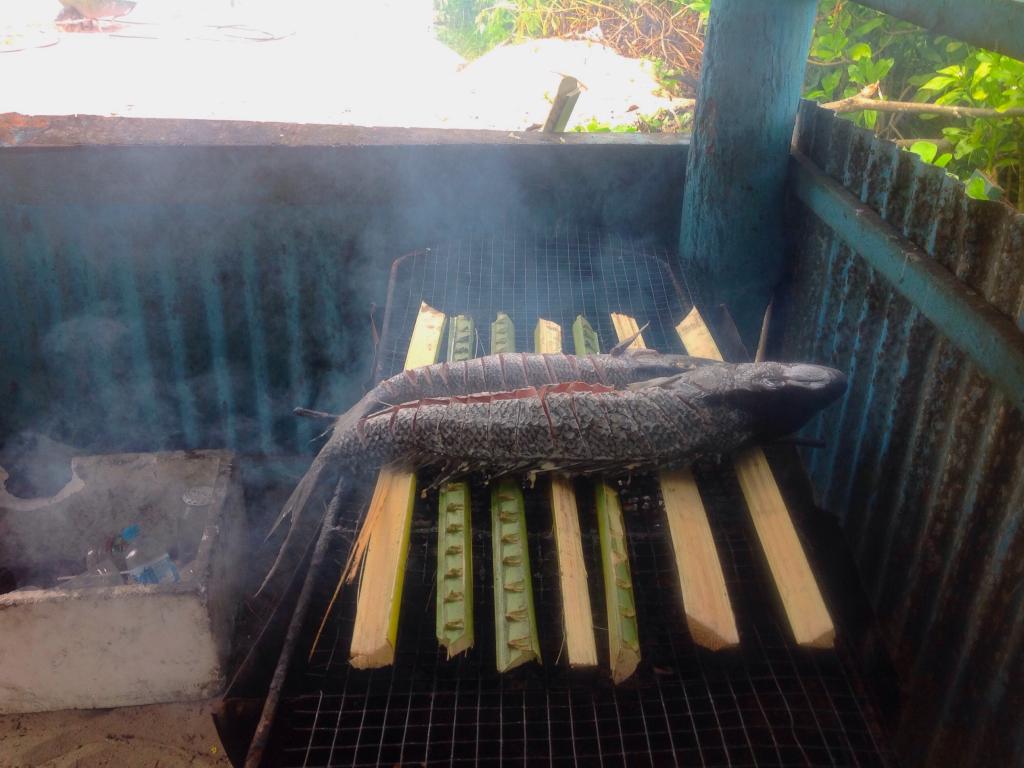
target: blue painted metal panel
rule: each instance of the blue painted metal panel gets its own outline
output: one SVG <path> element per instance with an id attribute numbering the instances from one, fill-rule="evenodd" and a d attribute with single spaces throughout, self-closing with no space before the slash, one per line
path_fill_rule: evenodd
<path id="1" fill-rule="evenodd" d="M 221 446 L 272 453 L 308 450 L 311 428 L 290 415 L 295 404 L 337 410 L 361 388 L 371 343 L 366 318 L 370 277 L 356 279 L 344 252 L 322 233 L 335 231 L 345 212 L 329 206 L 274 207 L 127 204 L 110 205 L 0 205 L 0 249 L 6 278 L 0 291 L 0 333 L 3 339 L 4 431 L 37 430 L 84 448 L 114 450 Z M 380 265 L 378 285 L 382 291 L 387 267 Z"/>
<path id="2" fill-rule="evenodd" d="M 382 299 L 392 258 L 457 232 L 494 231 L 509 224 L 527 229 L 552 229 L 567 221 L 582 227 L 610 227 L 665 247 L 676 239 L 687 148 L 684 138 L 551 138 L 437 131 L 373 131 L 331 126 L 276 126 L 213 122 L 0 116 L 0 141 L 24 145 L 0 149 L 0 273 L 0 440 L 21 429 L 35 429 L 81 448 L 108 451 L 222 446 L 244 452 L 308 452 L 316 426 L 291 416 L 296 405 L 337 411 L 360 396 L 372 355 L 368 313 L 371 301 Z M 108 146 L 53 146 L 106 141 Z"/>
<path id="3" fill-rule="evenodd" d="M 854 260 L 853 270 L 862 269 L 864 260 L 912 301 L 917 308 L 994 380 L 1000 384 L 1019 407 L 1024 406 L 1024 337 L 1011 321 L 969 287 L 971 264 L 961 265 L 954 274 L 928 257 L 922 249 L 909 246 L 891 227 L 887 227 L 870 206 L 857 204 L 848 192 L 804 160 L 797 158 L 794 162 L 794 190 L 796 195 L 811 211 L 824 220 L 848 246 L 856 248 L 859 259 Z M 855 279 L 852 284 L 854 290 L 863 290 L 862 280 Z M 846 318 L 841 314 L 839 321 L 842 326 Z M 860 295 L 851 302 L 856 305 Z"/>
<path id="4" fill-rule="evenodd" d="M 1024 303 L 1024 217 L 1004 206 L 965 198 L 960 183 L 808 103 L 802 106 L 796 146 L 817 170 L 802 170 L 796 191 L 840 231 L 799 205 L 792 211 L 794 257 L 789 317 L 783 332 L 786 357 L 845 362 L 852 375 L 847 397 L 814 428 L 830 446 L 818 459 L 806 457 L 824 505 L 841 519 L 891 651 L 903 676 L 906 698 L 895 738 L 907 765 L 1020 765 L 1024 759 L 1024 740 L 1019 738 L 1020 691 L 1013 681 L 1024 679 L 1024 590 L 1024 432 L 1020 370 L 1012 361 L 1024 342 L 1015 325 Z M 915 268 L 928 277 L 909 290 L 905 284 Z M 1002 343 L 995 343 L 980 330 L 987 323 L 997 328 Z M 955 298 L 966 287 L 978 292 L 968 303 Z M 811 192 L 806 185 L 819 186 L 819 171 L 833 181 Z M 895 248 L 899 258 L 888 263 L 878 255 Z M 982 323 L 964 304 L 979 308 L 987 320 Z M 846 257 L 852 245 L 854 264 Z"/>

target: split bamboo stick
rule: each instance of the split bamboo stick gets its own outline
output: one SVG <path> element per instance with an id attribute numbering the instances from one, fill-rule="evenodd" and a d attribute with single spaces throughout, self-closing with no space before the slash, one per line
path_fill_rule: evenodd
<path id="1" fill-rule="evenodd" d="M 659 480 L 672 542 L 688 628 L 695 643 L 713 650 L 735 647 L 739 641 L 735 620 L 709 522 L 692 472 L 688 469 L 659 472 Z M 638 333 L 639 329 L 636 319 L 623 314 L 611 313 L 612 322 L 619 340 L 623 341 Z M 637 337 L 630 347 L 640 349 L 647 348 L 641 335 Z"/>
<path id="2" fill-rule="evenodd" d="M 444 483 L 439 493 L 436 614 L 436 635 L 439 643 L 447 649 L 449 659 L 473 646 L 474 638 L 472 543 L 470 490 L 467 481 Z M 461 362 L 474 356 L 476 346 L 475 330 L 472 318 L 459 314 L 449 322 L 447 358 L 448 362 Z"/>
<path id="3" fill-rule="evenodd" d="M 613 682 L 617 684 L 630 677 L 634 672 L 641 659 L 635 601 L 622 513 L 617 491 L 604 481 L 595 484 L 597 514 L 608 625 L 610 662 Z"/>
<path id="4" fill-rule="evenodd" d="M 550 496 L 562 599 L 567 658 L 571 667 L 589 667 L 597 665 L 597 655 L 587 577 L 579 526 L 579 518 L 574 489 L 568 477 L 552 473 L 550 485 Z M 541 353 L 558 353 L 562 351 L 562 334 L 560 325 L 542 318 L 538 322 L 535 331 L 535 350 Z"/>
<path id="5" fill-rule="evenodd" d="M 794 638 L 800 645 L 822 648 L 834 646 L 835 632 L 833 624 L 785 503 L 763 452 L 760 448 L 750 448 L 740 453 L 734 460 L 735 469 L 759 540 L 767 560 Z M 694 308 L 675 329 L 689 354 L 722 361 L 721 354 L 698 310 Z"/>
<path id="6" fill-rule="evenodd" d="M 521 488 L 512 480 L 502 480 L 493 488 L 491 501 L 496 645 L 496 664 L 499 672 L 504 672 L 535 659 L 540 661 L 540 651 L 534 607 L 524 502 Z M 516 347 L 515 327 L 509 315 L 499 312 L 491 328 L 491 354 L 514 352 Z"/>
<path id="7" fill-rule="evenodd" d="M 394 466 L 386 466 L 380 472 L 365 525 L 373 523 L 363 562 L 349 662 L 357 668 L 373 668 L 389 665 L 393 662 L 407 555 L 412 512 L 416 489 L 416 475 Z M 435 363 L 441 346 L 446 315 L 421 302 L 405 363 L 407 369 Z"/>
<path id="8" fill-rule="evenodd" d="M 501 480 L 492 487 L 491 499 L 496 645 L 496 668 L 502 673 L 533 660 L 541 661 L 533 596 L 528 540 L 522 491 L 517 482 L 510 480 Z"/>
<path id="9" fill-rule="evenodd" d="M 605 591 L 606 619 L 608 625 L 610 666 L 614 683 L 618 684 L 632 675 L 640 661 L 639 633 L 623 517 L 617 490 L 602 479 L 595 483 L 596 512 L 600 539 L 602 568 Z M 579 315 L 574 323 L 573 332 L 576 355 L 596 354 L 600 352 L 599 337 L 585 317 Z"/>

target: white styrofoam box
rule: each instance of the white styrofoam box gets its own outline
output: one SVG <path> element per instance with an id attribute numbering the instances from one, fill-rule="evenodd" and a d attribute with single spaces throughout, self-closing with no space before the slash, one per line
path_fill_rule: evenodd
<path id="1" fill-rule="evenodd" d="M 232 453 L 221 451 L 182 452 L 78 457 L 72 460 L 72 479 L 59 494 L 44 500 L 17 499 L 3 490 L 4 475 L 0 475 L 0 564 L 22 575 L 69 568 L 67 563 L 81 563 L 90 545 L 136 522 L 143 533 L 182 544 L 178 556 L 191 562 L 179 583 L 62 589 L 32 589 L 0 595 L 0 714 L 70 708 L 99 708 L 207 698 L 222 690 L 241 577 L 245 516 L 240 482 Z"/>

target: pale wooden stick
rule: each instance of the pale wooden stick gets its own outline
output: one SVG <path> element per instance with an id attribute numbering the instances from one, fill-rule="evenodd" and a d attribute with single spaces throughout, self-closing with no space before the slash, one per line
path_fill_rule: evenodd
<path id="1" fill-rule="evenodd" d="M 734 461 L 736 472 L 759 540 L 767 560 L 794 637 L 800 645 L 823 648 L 833 647 L 835 635 L 834 627 L 788 511 L 763 452 L 760 448 L 750 448 L 742 452 Z M 676 329 L 689 354 L 710 359 L 722 360 L 721 354 L 699 312 L 694 308 Z"/>
<path id="2" fill-rule="evenodd" d="M 570 667 L 588 667 L 597 665 L 597 655 L 586 568 L 582 550 L 578 511 L 572 482 L 566 477 L 554 473 L 551 477 L 551 503 L 562 599 L 567 654 Z M 535 330 L 535 348 L 538 353 L 558 353 L 562 351 L 562 334 L 560 325 L 541 318 Z"/>
<path id="3" fill-rule="evenodd" d="M 367 537 L 349 660 L 356 668 L 373 668 L 393 663 L 413 506 L 415 501 L 416 479 L 414 474 L 389 465 L 381 470 L 364 527 Z M 436 362 L 441 345 L 446 316 L 423 302 L 416 321 L 405 364 L 407 370 Z"/>
<path id="4" fill-rule="evenodd" d="M 659 472 L 659 477 L 676 563 L 688 628 L 695 643 L 713 650 L 735 647 L 739 642 L 735 619 L 707 515 L 694 478 L 689 469 Z M 635 319 L 626 315 L 612 313 L 612 322 L 619 340 L 627 339 L 637 333 L 638 325 Z M 638 338 L 639 348 L 645 348 L 642 338 Z"/>

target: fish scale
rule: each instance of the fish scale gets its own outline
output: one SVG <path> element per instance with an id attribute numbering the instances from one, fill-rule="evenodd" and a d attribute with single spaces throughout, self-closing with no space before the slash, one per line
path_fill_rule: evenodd
<path id="1" fill-rule="evenodd" d="M 683 355 L 663 354 L 648 350 L 627 350 L 620 353 L 578 357 L 564 354 L 520 353 L 501 353 L 459 362 L 444 362 L 402 372 L 380 383 L 357 403 L 350 412 L 359 416 L 366 415 L 382 405 L 391 405 L 432 397 L 454 396 L 484 391 L 510 391 L 523 387 L 548 385 L 577 381 L 623 387 L 630 383 L 670 375 L 708 364 L 708 361 Z"/>

